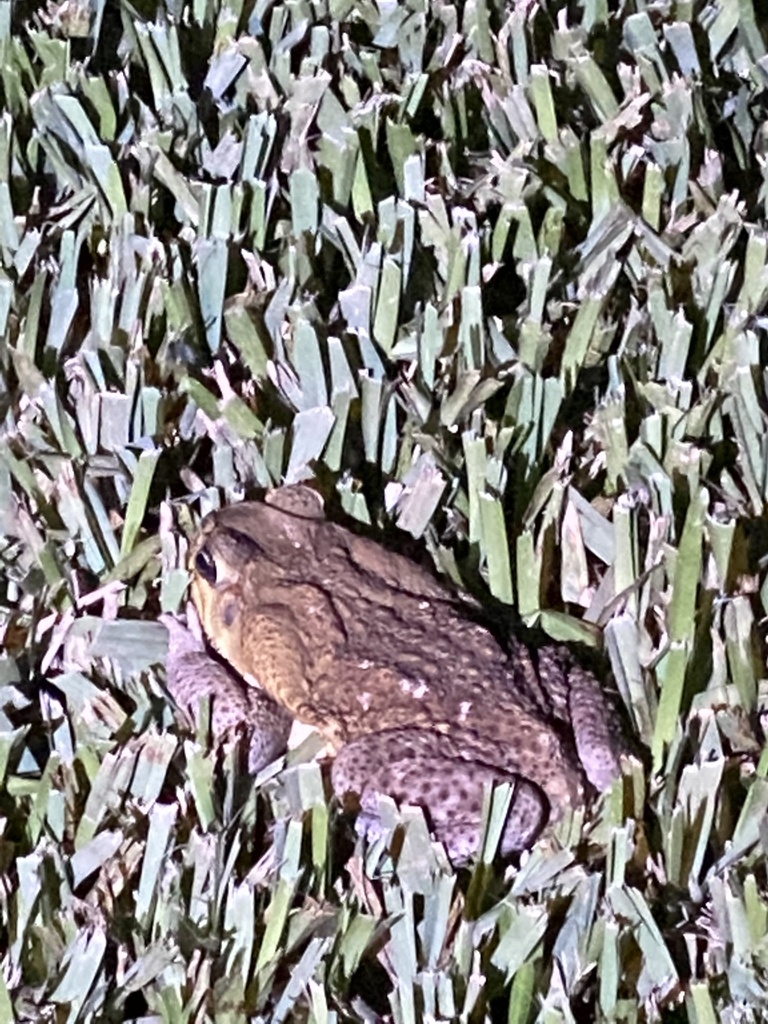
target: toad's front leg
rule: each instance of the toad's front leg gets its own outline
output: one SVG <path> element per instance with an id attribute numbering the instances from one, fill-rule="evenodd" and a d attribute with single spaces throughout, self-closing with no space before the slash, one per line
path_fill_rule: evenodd
<path id="1" fill-rule="evenodd" d="M 231 742 L 242 732 L 248 737 L 248 767 L 255 774 L 285 752 L 292 723 L 292 716 L 261 689 L 247 685 L 226 665 L 214 659 L 208 652 L 194 620 L 190 620 L 191 628 L 178 616 L 165 614 L 160 617 L 169 632 L 169 646 L 166 666 L 168 690 L 179 708 L 188 714 L 193 724 L 198 724 L 202 700 L 208 700 L 211 705 L 211 731 L 214 744 Z"/>
<path id="2" fill-rule="evenodd" d="M 530 847 L 549 819 L 549 803 L 542 789 L 522 776 L 482 762 L 476 758 L 466 759 L 456 755 L 449 737 L 436 731 L 414 728 L 400 728 L 367 735 L 345 745 L 337 755 L 332 770 L 333 791 L 346 803 L 352 795 L 357 799 L 360 811 L 356 824 L 358 832 L 373 840 L 380 835 L 379 797 L 386 795 L 402 805 L 416 805 L 424 809 L 437 839 L 444 844 L 451 860 L 456 864 L 465 863 L 478 853 L 482 836 L 482 814 L 485 786 L 507 782 L 513 787 L 512 801 L 499 847 L 504 856 Z"/>

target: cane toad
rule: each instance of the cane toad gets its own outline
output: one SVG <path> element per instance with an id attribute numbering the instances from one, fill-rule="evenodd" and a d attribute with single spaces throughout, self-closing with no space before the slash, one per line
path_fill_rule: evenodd
<path id="1" fill-rule="evenodd" d="M 325 519 L 319 496 L 304 486 L 273 491 L 266 502 L 239 503 L 206 516 L 192 551 L 192 594 L 204 631 L 222 656 L 247 680 L 259 686 L 300 721 L 316 727 L 336 751 L 331 777 L 334 789 L 342 799 L 355 795 L 361 811 L 357 828 L 376 834 L 379 794 L 426 808 L 433 830 L 456 862 L 467 860 L 479 846 L 484 785 L 508 780 L 515 787 L 501 846 L 503 854 L 529 847 L 547 823 L 584 799 L 586 781 L 603 791 L 619 773 L 620 735 L 596 677 L 576 665 L 567 649 L 553 646 L 533 651 L 511 637 L 502 643 L 478 620 L 476 613 L 416 563 Z"/>

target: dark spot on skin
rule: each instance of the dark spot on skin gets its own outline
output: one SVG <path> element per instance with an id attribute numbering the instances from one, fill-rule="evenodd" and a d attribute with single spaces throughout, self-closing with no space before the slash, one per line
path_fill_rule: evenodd
<path id="1" fill-rule="evenodd" d="M 451 791 L 449 787 L 444 786 L 439 790 L 437 794 L 437 798 L 440 802 L 445 803 L 450 799 L 451 795 Z"/>
<path id="2" fill-rule="evenodd" d="M 222 620 L 224 625 L 228 627 L 232 626 L 237 618 L 238 610 L 236 602 L 232 601 L 228 601 L 223 605 L 222 612 Z"/>

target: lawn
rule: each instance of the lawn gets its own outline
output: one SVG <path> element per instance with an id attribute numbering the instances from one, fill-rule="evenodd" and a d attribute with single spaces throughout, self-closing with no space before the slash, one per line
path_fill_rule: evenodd
<path id="1" fill-rule="evenodd" d="M 230 0 L 0 2 L 0 1024 L 312 1022 L 750 1022 L 768 1017 L 768 760 L 763 749 L 768 536 L 768 17 L 760 0 Z M 329 515 L 411 554 L 516 623 L 584 650 L 618 693 L 637 751 L 613 791 L 509 865 L 491 855 L 504 793 L 488 794 L 488 846 L 477 864 L 454 872 L 417 811 L 386 807 L 390 841 L 361 845 L 330 798 L 312 737 L 254 780 L 174 710 L 163 687 L 166 632 L 157 615 L 184 607 L 189 544 L 204 513 L 285 482 L 309 481 L 325 496 Z"/>

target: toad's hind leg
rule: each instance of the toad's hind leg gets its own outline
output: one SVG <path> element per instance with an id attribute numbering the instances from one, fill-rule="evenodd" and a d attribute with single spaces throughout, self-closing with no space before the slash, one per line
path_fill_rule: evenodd
<path id="1" fill-rule="evenodd" d="M 485 785 L 507 782 L 513 786 L 512 802 L 500 843 L 502 855 L 507 855 L 531 846 L 548 820 L 549 805 L 542 789 L 522 777 L 476 760 L 467 760 L 452 756 L 444 735 L 426 730 L 405 728 L 367 735 L 345 745 L 336 757 L 332 771 L 333 788 L 340 798 L 357 797 L 360 811 L 356 825 L 358 831 L 373 840 L 380 834 L 379 797 L 388 796 L 400 804 L 417 805 L 425 810 L 437 839 L 444 843 L 451 861 L 462 864 L 478 853 L 481 837 L 483 799 Z"/>

